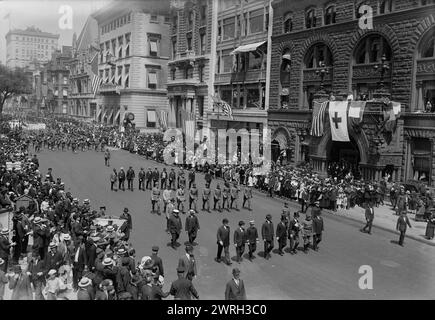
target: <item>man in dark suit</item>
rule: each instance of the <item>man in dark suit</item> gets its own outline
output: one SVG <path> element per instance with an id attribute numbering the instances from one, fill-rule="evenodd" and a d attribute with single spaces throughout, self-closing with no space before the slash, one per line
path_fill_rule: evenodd
<path id="1" fill-rule="evenodd" d="M 249 260 L 252 261 L 253 255 L 253 254 L 256 250 L 257 242 L 259 241 L 258 238 L 258 232 L 256 227 L 255 226 L 255 222 L 253 219 L 251 222 L 250 220 L 250 225 L 248 229 L 247 227 L 246 233 L 246 237 L 248 245 L 249 251 Z"/>
<path id="2" fill-rule="evenodd" d="M 54 269 L 54 270 L 58 270 L 63 262 L 63 258 L 60 252 L 58 252 L 56 243 L 52 242 L 49 245 L 49 250 L 46 257 L 45 262 L 45 270 L 48 271 Z"/>
<path id="3" fill-rule="evenodd" d="M 45 285 L 45 265 L 44 261 L 40 257 L 39 252 L 35 251 L 32 254 L 32 258 L 28 266 L 28 271 L 31 275 L 31 281 L 33 285 L 35 293 L 35 300 L 45 300 L 44 295 L 43 297 L 42 291 Z"/>
<path id="4" fill-rule="evenodd" d="M 176 244 L 181 232 L 182 228 L 182 224 L 181 220 L 179 216 L 179 211 L 177 210 L 173 210 L 171 217 L 169 219 L 168 228 L 171 235 L 172 236 L 171 241 L 171 247 L 176 250 Z"/>
<path id="5" fill-rule="evenodd" d="M 366 225 L 359 231 L 364 232 L 371 234 L 372 222 L 373 224 L 374 216 L 374 209 L 372 205 L 367 203 L 366 205 L 365 212 Z"/>
<path id="6" fill-rule="evenodd" d="M 174 300 L 191 300 L 193 295 L 196 299 L 199 299 L 199 296 L 191 281 L 185 278 L 183 275 L 185 271 L 184 268 L 178 267 L 177 270 L 178 279 L 171 284 L 170 293 L 170 294 L 174 296 Z"/>
<path id="7" fill-rule="evenodd" d="M 183 275 L 186 279 L 191 280 L 196 276 L 197 272 L 196 262 L 195 258 L 193 254 L 193 248 L 191 245 L 187 245 L 185 249 L 186 253 L 186 254 L 179 258 L 178 268 L 181 268 L 185 270 Z"/>
<path id="8" fill-rule="evenodd" d="M 405 236 L 407 228 L 408 225 L 411 229 L 412 227 L 408 218 L 406 214 L 406 211 L 401 211 L 401 214 L 397 221 L 396 230 L 400 232 L 399 243 L 400 246 L 403 246 Z"/>
<path id="9" fill-rule="evenodd" d="M 175 172 L 173 168 L 172 167 L 168 177 L 169 181 L 169 184 L 170 188 L 174 188 L 175 186 L 176 176 Z"/>
<path id="10" fill-rule="evenodd" d="M 216 260 L 217 262 L 221 262 L 221 258 L 222 250 L 224 250 L 225 257 L 225 261 L 227 265 L 231 265 L 231 262 L 229 256 L 230 233 L 230 228 L 228 224 L 228 219 L 224 218 L 222 222 L 224 224 L 218 229 L 217 234 L 217 243 L 218 247 Z"/>
<path id="11" fill-rule="evenodd" d="M 244 229 L 245 222 L 243 221 L 239 221 L 239 228 L 237 228 L 234 232 L 234 244 L 236 248 L 237 260 L 235 260 L 239 263 L 241 262 L 243 258 L 242 257 L 245 250 L 246 238 L 246 233 Z"/>
<path id="12" fill-rule="evenodd" d="M 139 184 L 138 188 L 139 190 L 143 190 L 143 191 L 145 190 L 144 186 L 145 176 L 145 172 L 143 168 L 141 168 L 138 175 Z"/>
<path id="13" fill-rule="evenodd" d="M 272 217 L 269 213 L 266 217 L 266 221 L 263 223 L 262 228 L 262 236 L 264 243 L 264 255 L 265 259 L 267 259 L 271 258 L 270 252 L 271 252 L 274 246 L 274 227 L 272 221 L 271 222 Z"/>
<path id="14" fill-rule="evenodd" d="M 86 264 L 87 266 L 87 259 L 85 246 L 83 242 L 83 237 L 79 236 L 74 250 L 73 263 L 73 285 L 74 289 L 78 289 L 78 283 L 82 277 L 82 274 Z"/>
<path id="15" fill-rule="evenodd" d="M 152 172 L 151 168 L 148 168 L 148 171 L 146 173 L 146 189 L 147 189 L 151 190 L 153 186 L 152 181 L 153 176 L 153 172 Z"/>
<path id="16" fill-rule="evenodd" d="M 131 166 L 130 165 L 129 170 L 128 168 L 126 176 L 128 185 L 128 190 L 134 191 L 133 190 L 133 181 L 135 177 L 135 172 Z"/>
<path id="17" fill-rule="evenodd" d="M 322 233 L 324 230 L 324 226 L 323 219 L 321 216 L 321 208 L 314 207 L 312 211 L 313 219 L 313 225 L 312 223 L 313 231 L 313 249 L 318 252 L 318 244 L 321 242 L 322 238 Z"/>
<path id="18" fill-rule="evenodd" d="M 185 229 L 188 235 L 189 241 L 189 242 L 192 246 L 197 236 L 197 233 L 200 228 L 198 219 L 195 215 L 195 211 L 193 210 L 189 210 L 190 215 L 186 217 L 185 224 Z"/>
<path id="19" fill-rule="evenodd" d="M 90 236 L 87 241 L 87 244 L 85 249 L 86 259 L 87 263 L 86 264 L 88 268 L 88 270 L 93 271 L 95 268 L 95 261 L 97 257 L 96 250 L 97 250 L 97 246 L 95 245 L 94 241 Z"/>
<path id="20" fill-rule="evenodd" d="M 243 280 L 241 279 L 240 278 L 240 271 L 237 267 L 232 270 L 233 278 L 227 283 L 226 287 L 225 296 L 225 300 L 246 300 L 246 293 Z"/>
<path id="21" fill-rule="evenodd" d="M 155 168 L 154 172 L 152 174 L 153 185 L 158 185 L 160 174 L 157 168 Z"/>
<path id="22" fill-rule="evenodd" d="M 125 183 L 126 175 L 124 170 L 122 166 L 118 174 L 118 189 L 121 190 L 125 191 Z"/>
<path id="23" fill-rule="evenodd" d="M 284 214 L 283 216 L 282 214 L 280 223 L 277 226 L 276 230 L 276 234 L 278 245 L 278 252 L 281 256 L 284 254 L 283 250 L 286 245 L 287 239 L 287 228 L 286 224 L 287 218 Z"/>
<path id="24" fill-rule="evenodd" d="M 157 255 L 159 250 L 159 247 L 157 246 L 153 246 L 152 248 L 152 252 L 151 259 L 153 260 L 154 264 L 154 266 L 158 268 L 158 274 L 164 277 L 164 272 L 162 259 Z"/>

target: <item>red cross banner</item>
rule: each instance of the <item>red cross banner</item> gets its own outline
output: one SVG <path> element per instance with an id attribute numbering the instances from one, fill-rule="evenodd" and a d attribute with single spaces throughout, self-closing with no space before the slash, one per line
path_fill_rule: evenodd
<path id="1" fill-rule="evenodd" d="M 348 101 L 330 101 L 329 106 L 329 115 L 331 131 L 332 141 L 343 141 L 345 142 L 350 141 L 348 133 L 347 119 L 347 115 Z"/>

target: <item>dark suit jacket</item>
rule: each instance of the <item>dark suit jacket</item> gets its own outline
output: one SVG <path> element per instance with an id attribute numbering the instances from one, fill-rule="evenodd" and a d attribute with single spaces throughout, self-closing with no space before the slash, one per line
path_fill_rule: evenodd
<path id="1" fill-rule="evenodd" d="M 273 222 L 264 222 L 262 226 L 262 237 L 264 240 L 273 241 L 274 235 L 274 229 Z"/>
<path id="2" fill-rule="evenodd" d="M 196 232 L 200 229 L 199 222 L 198 218 L 195 216 L 191 217 L 190 215 L 186 217 L 185 226 L 185 230 L 190 233 Z"/>
<path id="3" fill-rule="evenodd" d="M 287 236 L 287 228 L 285 224 L 281 222 L 277 225 L 276 232 L 276 237 L 281 238 L 286 238 Z"/>
<path id="4" fill-rule="evenodd" d="M 404 217 L 400 216 L 397 221 L 396 229 L 402 232 L 406 232 L 407 228 L 407 226 L 411 227 L 411 225 L 407 216 Z"/>
<path id="5" fill-rule="evenodd" d="M 243 231 L 239 228 L 237 228 L 234 232 L 234 242 L 237 246 L 241 246 L 245 244 L 246 242 L 246 232 L 244 229 Z"/>
<path id="6" fill-rule="evenodd" d="M 313 223 L 312 225 L 313 227 L 313 233 L 316 234 L 320 234 L 324 231 L 323 218 L 319 216 L 312 219 Z"/>
<path id="7" fill-rule="evenodd" d="M 96 251 L 97 247 L 93 244 L 87 247 L 85 251 L 86 255 L 87 265 L 90 271 L 91 270 L 95 267 L 95 260 L 97 256 Z"/>
<path id="8" fill-rule="evenodd" d="M 0 258 L 4 259 L 8 257 L 10 252 L 10 248 L 11 246 L 9 241 L 6 237 L 2 236 L 0 236 Z"/>
<path id="9" fill-rule="evenodd" d="M 374 217 L 374 209 L 369 208 L 371 207 L 367 207 L 365 210 L 365 217 L 367 221 L 373 221 Z M 373 212 L 371 211 L 373 210 Z"/>
<path id="10" fill-rule="evenodd" d="M 188 274 L 194 276 L 197 274 L 196 260 L 194 257 L 189 260 L 186 255 L 183 255 L 179 260 L 178 267 L 180 267 L 184 269 L 185 271 L 183 275 L 185 277 L 187 277 Z"/>
<path id="11" fill-rule="evenodd" d="M 159 269 L 159 275 L 164 276 L 164 271 L 163 266 L 162 259 L 156 255 L 152 254 L 154 255 L 151 255 L 151 258 L 154 262 L 154 266 L 157 266 Z"/>
<path id="12" fill-rule="evenodd" d="M 249 243 L 252 244 L 256 243 L 256 242 L 258 238 L 258 232 L 256 228 L 254 227 L 249 227 L 246 231 L 246 238 Z"/>
<path id="13" fill-rule="evenodd" d="M 179 278 L 171 284 L 170 293 L 170 294 L 174 296 L 174 299 L 179 300 L 191 300 L 191 299 L 192 294 L 195 298 L 199 299 L 199 296 L 191 281 L 187 279 L 183 278 Z"/>
<path id="14" fill-rule="evenodd" d="M 182 224 L 181 219 L 180 217 L 176 218 L 174 215 L 170 215 L 172 216 L 169 218 L 168 228 L 171 234 L 172 233 L 180 233 L 182 229 Z"/>
<path id="15" fill-rule="evenodd" d="M 246 300 L 246 294 L 243 280 L 239 278 L 239 286 L 237 286 L 233 278 L 227 283 L 226 287 L 225 296 L 225 300 Z"/>
<path id="16" fill-rule="evenodd" d="M 229 225 L 226 229 L 224 226 L 220 226 L 217 232 L 217 242 L 221 241 L 223 242 L 223 246 L 227 247 L 230 243 L 230 229 Z"/>
<path id="17" fill-rule="evenodd" d="M 77 251 L 78 247 L 74 249 L 73 258 L 72 256 L 74 268 L 76 268 L 79 270 L 83 270 L 85 265 L 87 265 L 87 260 L 86 251 L 83 245 L 79 248 L 78 262 L 75 262 L 75 255 Z"/>

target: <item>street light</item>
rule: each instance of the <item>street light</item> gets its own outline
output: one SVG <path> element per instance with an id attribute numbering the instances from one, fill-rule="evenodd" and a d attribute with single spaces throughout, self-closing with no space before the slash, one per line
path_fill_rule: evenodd
<path id="1" fill-rule="evenodd" d="M 387 61 L 386 55 L 384 53 L 381 59 L 381 63 L 379 64 L 374 65 L 374 67 L 373 67 L 375 71 L 380 71 L 380 80 L 379 85 L 380 89 L 383 89 L 384 87 L 384 78 L 385 74 L 390 68 L 389 64 L 385 61 Z"/>

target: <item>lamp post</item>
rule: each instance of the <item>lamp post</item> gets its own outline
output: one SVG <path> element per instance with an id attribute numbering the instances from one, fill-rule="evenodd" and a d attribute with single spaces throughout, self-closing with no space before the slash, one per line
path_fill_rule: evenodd
<path id="1" fill-rule="evenodd" d="M 390 67 L 385 54 L 383 54 L 381 58 L 381 60 L 379 64 L 374 65 L 374 67 L 373 67 L 375 71 L 380 73 L 380 80 L 378 83 L 378 87 L 374 94 L 374 98 L 376 99 L 387 98 L 389 99 L 390 95 L 385 88 L 384 79 L 386 71 L 387 73 L 390 69 Z"/>
<path id="2" fill-rule="evenodd" d="M 324 79 L 327 74 L 329 74 L 329 71 L 326 66 L 324 62 L 322 61 L 320 61 L 319 64 L 319 69 L 316 70 L 316 75 L 320 76 L 321 83 L 320 84 L 320 91 L 323 92 L 324 92 Z"/>

